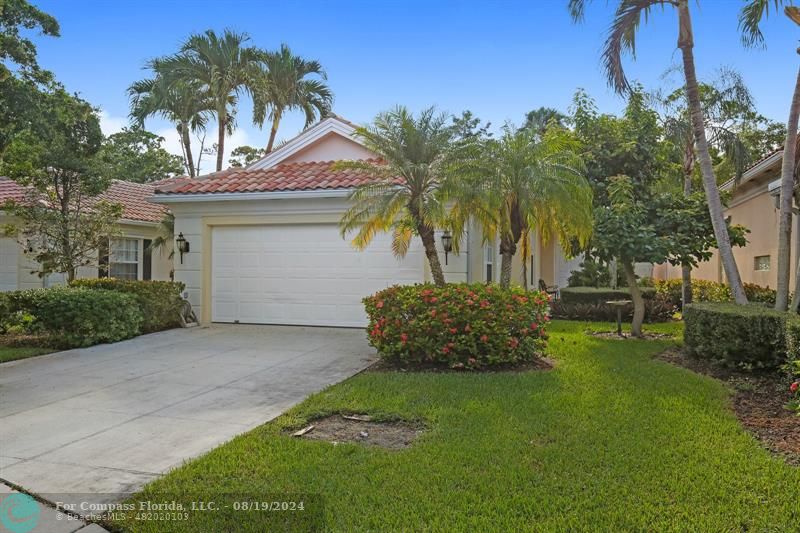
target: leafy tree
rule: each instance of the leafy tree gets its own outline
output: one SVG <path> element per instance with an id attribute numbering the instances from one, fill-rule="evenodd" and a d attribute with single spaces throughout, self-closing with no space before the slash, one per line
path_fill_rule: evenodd
<path id="1" fill-rule="evenodd" d="M 666 261 L 676 265 L 689 265 L 696 266 L 699 261 L 708 260 L 716 243 L 710 217 L 702 194 L 695 193 L 689 196 L 666 193 L 649 194 L 637 188 L 629 176 L 613 176 L 609 181 L 608 191 L 609 203 L 595 208 L 595 229 L 593 244 L 597 257 L 606 262 L 616 257 L 624 272 L 634 305 L 632 336 L 642 336 L 641 328 L 645 312 L 644 301 L 636 280 L 634 266 L 636 262 L 662 263 Z M 744 228 L 738 227 L 726 228 L 733 243 L 737 245 L 744 245 Z"/>
<path id="2" fill-rule="evenodd" d="M 309 126 L 319 118 L 330 113 L 333 95 L 326 82 L 327 76 L 319 61 L 307 60 L 293 54 L 287 44 L 282 44 L 277 52 L 266 52 L 264 67 L 253 91 L 254 109 L 253 122 L 261 128 L 267 119 L 272 123 L 269 138 L 266 148 L 266 153 L 270 153 L 273 149 L 279 125 L 285 113 L 295 110 L 302 111 L 305 117 L 305 127 Z"/>
<path id="3" fill-rule="evenodd" d="M 193 156 L 191 141 L 191 134 L 204 133 L 210 115 L 214 109 L 214 102 L 199 82 L 179 80 L 169 81 L 156 70 L 154 78 L 141 80 L 133 83 L 128 90 L 131 102 L 130 116 L 136 125 L 143 128 L 147 118 L 159 116 L 173 123 L 179 135 L 183 157 L 183 164 L 189 177 L 197 177 L 199 170 L 199 161 L 202 156 L 202 147 L 196 165 Z M 150 68 L 156 69 L 156 62 L 150 62 Z"/>
<path id="4" fill-rule="evenodd" d="M 445 282 L 435 243 L 434 230 L 444 222 L 445 212 L 441 197 L 441 186 L 446 177 L 447 163 L 454 137 L 454 130 L 448 123 L 447 115 L 437 113 L 434 108 L 425 109 L 416 118 L 404 107 L 400 106 L 390 111 L 379 114 L 370 126 L 357 128 L 355 135 L 361 138 L 367 148 L 378 155 L 380 160 L 343 161 L 336 163 L 335 168 L 360 170 L 374 177 L 373 181 L 357 188 L 350 196 L 353 206 L 341 217 L 340 228 L 343 236 L 356 229 L 353 244 L 360 249 L 366 248 L 378 232 L 393 231 L 392 249 L 399 258 L 405 255 L 415 234 L 421 239 L 434 281 L 438 286 L 444 286 Z"/>
<path id="5" fill-rule="evenodd" d="M 229 160 L 230 166 L 239 168 L 246 167 L 262 158 L 267 154 L 266 149 L 261 149 L 249 146 L 239 146 L 231 152 L 231 156 Z"/>
<path id="6" fill-rule="evenodd" d="M 628 93 L 631 87 L 624 71 L 622 57 L 625 52 L 635 56 L 636 36 L 643 18 L 647 21 L 654 7 L 675 7 L 678 15 L 678 39 L 677 46 L 681 52 L 687 99 L 696 146 L 697 155 L 708 205 L 722 263 L 736 303 L 746 304 L 747 300 L 740 274 L 732 251 L 732 247 L 726 227 L 722 201 L 718 187 L 705 129 L 705 124 L 694 60 L 694 39 L 688 0 L 615 0 L 617 6 L 602 54 L 602 62 L 610 85 L 618 93 Z M 568 5 L 571 16 L 577 22 L 583 19 L 586 6 L 590 0 L 569 0 Z"/>
<path id="7" fill-rule="evenodd" d="M 0 5 L 0 81 L 4 81 L 13 75 L 7 63 L 11 62 L 32 73 L 40 71 L 36 56 L 36 48 L 33 42 L 20 34 L 20 29 L 37 29 L 44 35 L 59 37 L 60 28 L 55 18 L 40 10 L 25 0 L 1 0 Z"/>
<path id="8" fill-rule="evenodd" d="M 95 263 L 98 249 L 117 231 L 116 222 L 122 214 L 122 206 L 96 199 L 110 184 L 98 156 L 103 138 L 96 112 L 88 103 L 60 89 L 47 95 L 42 103 L 45 120 L 36 121 L 28 130 L 16 137 L 7 150 L 3 171 L 28 189 L 28 195 L 23 201 L 10 203 L 5 207 L 16 220 L 6 228 L 6 232 L 16 235 L 26 251 L 38 264 L 42 275 L 52 272 L 65 272 L 69 281 L 74 279 L 78 267 Z"/>
<path id="9" fill-rule="evenodd" d="M 238 100 L 242 93 L 253 94 L 262 71 L 262 65 L 266 55 L 257 48 L 245 45 L 250 39 L 247 34 L 226 30 L 219 36 L 211 29 L 203 33 L 191 35 L 182 46 L 179 53 L 169 57 L 152 60 L 152 68 L 165 78 L 167 85 L 172 87 L 179 83 L 203 87 L 213 103 L 213 112 L 217 119 L 218 129 L 216 171 L 222 170 L 224 155 L 225 136 L 233 131 Z"/>
<path id="10" fill-rule="evenodd" d="M 792 212 L 795 183 L 796 152 L 798 141 L 798 124 L 800 120 L 800 69 L 798 69 L 787 125 L 781 173 L 777 270 L 777 287 L 775 309 L 782 311 L 787 310 L 789 302 L 789 285 L 791 265 L 791 238 Z M 790 5 L 790 0 L 749 0 L 743 8 L 740 15 L 740 27 L 743 33 L 743 42 L 749 46 L 763 46 L 765 41 L 760 26 L 762 19 L 769 14 L 770 4 L 777 10 L 780 6 L 785 5 L 784 12 L 791 21 L 800 26 L 800 7 Z M 800 280 L 800 263 L 797 265 L 797 279 Z M 796 309 L 797 303 L 793 305 Z"/>
<path id="11" fill-rule="evenodd" d="M 481 153 L 474 159 L 475 163 L 467 177 L 451 180 L 446 189 L 448 196 L 454 199 L 455 205 L 451 211 L 451 224 L 454 230 L 454 240 L 458 241 L 469 220 L 474 217 L 481 225 L 484 241 L 490 242 L 499 237 L 501 261 L 500 285 L 506 287 L 510 286 L 512 261 L 521 240 L 533 229 L 538 229 L 545 240 L 555 233 L 563 245 L 576 238 L 583 246 L 587 243 L 592 228 L 592 189 L 583 175 L 583 163 L 578 155 L 579 143 L 572 133 L 562 128 L 548 128 L 541 137 L 534 129 L 517 129 L 507 124 L 500 139 L 485 141 L 480 148 Z M 459 165 L 463 166 L 464 157 L 459 157 Z"/>
<path id="12" fill-rule="evenodd" d="M 181 173 L 183 169 L 183 163 L 182 158 L 169 153 L 162 146 L 164 138 L 140 128 L 124 128 L 121 132 L 111 135 L 104 140 L 99 155 L 105 166 L 108 178 L 143 183 L 164 179 Z"/>
<path id="13" fill-rule="evenodd" d="M 540 107 L 530 111 L 526 114 L 525 121 L 522 127 L 525 129 L 530 129 L 538 135 L 543 135 L 548 126 L 551 122 L 560 127 L 565 127 L 569 117 L 554 108 Z"/>
<path id="14" fill-rule="evenodd" d="M 461 115 L 452 117 L 451 122 L 451 127 L 454 131 L 454 136 L 456 140 L 463 140 L 487 138 L 493 136 L 490 132 L 491 122 L 482 123 L 481 119 L 477 117 L 469 110 L 464 110 Z"/>

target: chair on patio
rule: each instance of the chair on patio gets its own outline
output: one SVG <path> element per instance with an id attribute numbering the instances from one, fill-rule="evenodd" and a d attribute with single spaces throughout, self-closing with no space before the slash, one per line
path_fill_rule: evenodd
<path id="1" fill-rule="evenodd" d="M 539 281 L 539 290 L 540 290 L 552 296 L 554 301 L 559 299 L 559 288 L 557 285 L 551 286 L 547 286 L 545 281 L 540 278 Z"/>

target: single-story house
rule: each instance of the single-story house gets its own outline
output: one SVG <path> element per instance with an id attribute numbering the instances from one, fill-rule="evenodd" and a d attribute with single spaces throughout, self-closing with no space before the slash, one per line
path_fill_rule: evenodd
<path id="1" fill-rule="evenodd" d="M 109 188 L 100 198 L 123 205 L 123 216 L 119 223 L 120 235 L 110 243 L 108 275 L 121 279 L 158 280 L 169 280 L 172 269 L 169 249 L 150 250 L 150 244 L 157 235 L 159 224 L 167 210 L 164 206 L 149 201 L 155 190 L 155 184 L 141 184 L 114 180 Z M 52 274 L 42 277 L 37 272 L 37 265 L 26 255 L 18 242 L 13 238 L 0 235 L 0 291 L 46 287 L 65 283 L 64 274 Z M 9 200 L 21 201 L 25 196 L 27 189 L 8 178 L 0 176 L 0 227 L 13 221 L 10 216 L 2 211 L 2 204 Z M 85 266 L 78 269 L 78 278 L 97 278 L 100 274 L 98 266 Z"/>
<path id="2" fill-rule="evenodd" d="M 725 212 L 731 223 L 743 225 L 750 230 L 746 237 L 749 243 L 744 247 L 734 247 L 733 251 L 743 282 L 774 288 L 777 284 L 776 264 L 778 251 L 778 237 L 779 211 L 775 200 L 779 193 L 779 186 L 783 149 L 781 148 L 767 155 L 753 165 L 743 174 L 738 182 L 730 180 L 722 185 L 721 189 L 731 194 L 729 205 Z M 711 259 L 698 265 L 693 271 L 692 278 L 721 282 L 725 282 L 725 274 L 719 256 L 716 250 Z M 654 277 L 658 279 L 681 278 L 681 268 L 663 264 L 654 267 Z M 798 230 L 798 216 L 793 217 L 791 265 L 797 265 L 797 254 L 795 237 Z M 790 289 L 794 291 L 794 267 L 790 279 Z"/>
<path id="3" fill-rule="evenodd" d="M 196 178 L 157 186 L 152 202 L 168 207 L 175 216 L 175 235 L 182 235 L 188 244 L 188 252 L 174 256 L 175 279 L 186 283 L 186 294 L 202 322 L 255 323 L 355 327 L 367 323 L 361 298 L 393 284 L 414 283 L 431 279 L 426 259 L 417 238 L 406 256 L 400 260 L 392 254 L 389 234 L 378 235 L 364 251 L 358 251 L 339 233 L 338 222 L 348 206 L 348 194 L 369 177 L 350 170 L 333 170 L 334 161 L 376 158 L 354 134 L 354 124 L 333 115 L 317 123 L 245 169 L 232 168 Z M 499 272 L 498 243 L 483 244 L 479 232 L 472 228 L 460 253 L 444 258 L 439 231 L 435 236 L 447 282 L 498 280 Z M 578 260 L 568 260 L 556 241 L 544 244 L 538 234 L 532 235 L 527 258 L 518 253 L 512 279 L 520 284 L 525 261 L 529 285 L 537 286 L 540 278 L 548 285 L 564 286 L 571 271 L 577 268 Z"/>

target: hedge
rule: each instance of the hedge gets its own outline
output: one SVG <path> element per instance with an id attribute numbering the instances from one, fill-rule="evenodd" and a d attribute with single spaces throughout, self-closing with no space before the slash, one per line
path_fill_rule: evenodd
<path id="1" fill-rule="evenodd" d="M 141 329 L 144 334 L 180 326 L 180 313 L 183 300 L 181 294 L 185 287 L 184 283 L 168 281 L 153 281 L 123 280 L 111 278 L 102 278 L 98 279 L 79 279 L 72 282 L 70 286 L 91 289 L 111 290 L 130 294 L 135 297 L 144 319 Z"/>
<path id="2" fill-rule="evenodd" d="M 604 303 L 565 303 L 561 301 L 554 301 L 551 305 L 551 314 L 553 318 L 572 320 L 615 322 L 617 318 L 617 309 Z M 671 320 L 675 312 L 675 307 L 669 302 L 658 298 L 644 299 L 645 307 L 645 322 L 663 322 Z M 622 319 L 628 321 L 632 320 L 633 310 L 632 304 L 623 309 Z"/>
<path id="3" fill-rule="evenodd" d="M 0 293 L 0 329 L 5 329 L 10 322 L 20 324 L 19 316 L 26 316 L 25 327 L 28 333 L 46 336 L 48 345 L 57 348 L 68 348 L 83 347 L 106 342 L 114 342 L 138 335 L 144 318 L 134 296 L 115 291 L 65 287 L 46 288 Z"/>
<path id="4" fill-rule="evenodd" d="M 725 284 L 706 280 L 692 279 L 692 297 L 694 303 L 709 302 L 732 302 L 733 298 L 729 286 Z M 682 306 L 682 279 L 671 279 L 669 280 L 659 280 L 655 282 L 656 291 L 660 296 L 670 300 L 676 306 Z M 776 290 L 750 283 L 745 283 L 744 287 L 748 300 L 753 303 L 758 302 L 774 305 L 776 296 Z"/>
<path id="5" fill-rule="evenodd" d="M 683 317 L 685 323 L 684 340 L 689 353 L 699 357 L 719 360 L 729 365 L 750 368 L 774 368 L 786 363 L 788 351 L 787 336 L 787 321 L 794 321 L 793 317 L 787 313 L 778 312 L 761 305 L 737 305 L 729 303 L 698 303 L 686 306 Z"/>
<path id="6" fill-rule="evenodd" d="M 520 288 L 504 288 L 483 284 L 450 284 L 440 288 L 430 284 L 394 286 L 363 299 L 369 319 L 368 334 L 369 341 L 382 358 L 401 365 L 438 365 L 453 368 L 479 368 L 530 361 L 544 350 L 546 335 L 548 296 L 540 291 L 527 292 Z"/>
<path id="7" fill-rule="evenodd" d="M 585 287 L 566 287 L 559 290 L 560 300 L 565 304 L 604 304 L 608 301 L 619 300 L 630 300 L 631 296 L 628 288 L 621 288 L 615 289 L 607 288 Z M 656 295 L 656 289 L 649 287 L 640 287 L 644 299 L 653 299 Z"/>

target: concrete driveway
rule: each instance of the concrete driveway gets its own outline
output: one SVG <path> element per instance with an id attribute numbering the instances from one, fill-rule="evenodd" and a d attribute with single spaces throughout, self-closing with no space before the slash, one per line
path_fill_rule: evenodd
<path id="1" fill-rule="evenodd" d="M 276 416 L 314 392 L 350 376 L 369 365 L 375 353 L 367 344 L 363 330 L 272 326 L 216 325 L 209 327 L 161 332 L 110 345 L 103 345 L 0 365 L 0 477 L 35 493 L 54 496 L 85 494 L 94 501 L 114 500 L 114 493 L 133 492 L 155 477 Z"/>

